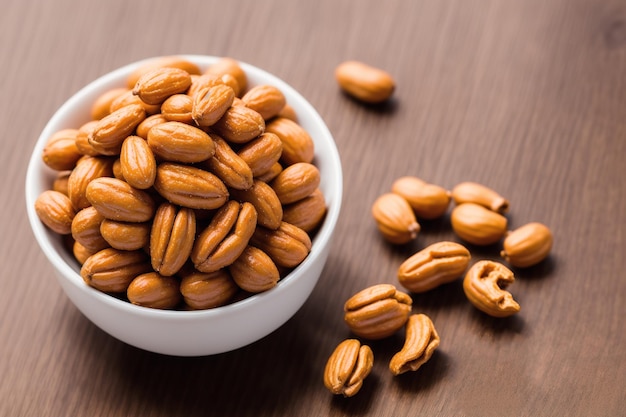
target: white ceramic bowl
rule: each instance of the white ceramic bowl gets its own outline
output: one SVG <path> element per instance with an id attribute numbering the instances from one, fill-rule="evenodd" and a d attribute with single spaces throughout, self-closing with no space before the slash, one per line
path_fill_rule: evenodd
<path id="1" fill-rule="evenodd" d="M 199 356 L 216 354 L 237 349 L 261 339 L 281 326 L 297 312 L 311 294 L 324 267 L 339 214 L 342 196 L 342 172 L 340 158 L 332 136 L 322 119 L 309 102 L 285 82 L 258 68 L 242 62 L 241 66 L 246 71 L 250 85 L 271 84 L 280 88 L 299 117 L 299 122 L 313 138 L 315 145 L 315 162 L 321 173 L 321 189 L 327 201 L 328 211 L 323 224 L 314 238 L 310 254 L 302 263 L 272 289 L 226 306 L 203 311 L 165 311 L 136 306 L 96 290 L 86 285 L 79 273 L 79 265 L 64 248 L 60 237 L 44 227 L 35 213 L 34 203 L 39 194 L 50 187 L 55 173 L 46 167 L 41 157 L 44 146 L 51 134 L 63 128 L 76 128 L 89 120 L 91 105 L 100 94 L 111 88 L 125 85 L 126 77 L 144 61 L 139 61 L 108 73 L 83 88 L 62 105 L 46 125 L 35 146 L 29 163 L 26 180 L 26 200 L 28 216 L 35 238 L 51 264 L 66 295 L 87 318 L 110 335 L 124 342 L 142 349 L 158 353 L 180 356 Z M 219 58 L 209 56 L 183 55 L 204 69 Z"/>

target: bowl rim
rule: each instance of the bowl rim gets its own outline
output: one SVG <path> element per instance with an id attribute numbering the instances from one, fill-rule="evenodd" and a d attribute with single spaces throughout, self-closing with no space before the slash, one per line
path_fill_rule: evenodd
<path id="1" fill-rule="evenodd" d="M 163 310 L 139 306 L 98 290 L 84 283 L 82 278 L 52 245 L 51 239 L 62 237 L 48 230 L 39 219 L 34 208 L 34 203 L 37 197 L 39 178 L 44 171 L 54 172 L 42 163 L 41 154 L 47 140 L 57 129 L 60 122 L 68 118 L 68 112 L 87 96 L 106 90 L 105 86 L 126 78 L 134 69 L 147 62 L 162 57 L 154 56 L 130 63 L 106 73 L 87 84 L 74 93 L 56 110 L 39 135 L 29 159 L 25 182 L 25 193 L 28 219 L 35 239 L 50 263 L 69 283 L 109 306 L 134 315 L 154 317 L 172 320 L 186 320 L 192 318 L 211 318 L 231 314 L 236 314 L 272 296 L 274 292 L 294 285 L 298 278 L 321 256 L 323 247 L 330 244 L 332 235 L 338 221 L 342 203 L 343 185 L 342 165 L 337 147 L 333 136 L 317 110 L 296 90 L 283 80 L 265 70 L 243 61 L 236 59 L 243 70 L 254 78 L 261 78 L 281 89 L 288 98 L 290 105 L 302 109 L 321 132 L 325 145 L 330 151 L 325 159 L 334 166 L 332 194 L 326 196 L 328 207 L 323 223 L 316 233 L 312 242 L 312 248 L 306 259 L 278 282 L 274 288 L 219 307 L 201 310 Z M 202 67 L 210 64 L 224 57 L 209 55 L 176 54 L 180 58 L 188 59 Z"/>

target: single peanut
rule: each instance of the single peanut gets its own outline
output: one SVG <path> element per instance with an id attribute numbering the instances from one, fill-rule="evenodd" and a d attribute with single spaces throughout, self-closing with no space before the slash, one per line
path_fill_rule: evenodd
<path id="1" fill-rule="evenodd" d="M 135 277 L 128 286 L 127 293 L 128 300 L 133 304 L 146 307 L 160 309 L 170 309 L 176 307 L 182 298 L 179 287 L 179 280 L 176 278 L 163 276 L 156 272 L 149 272 Z"/>
<path id="2" fill-rule="evenodd" d="M 339 65 L 335 71 L 335 77 L 340 87 L 349 95 L 361 101 L 368 103 L 379 103 L 389 99 L 392 95 L 395 89 L 395 82 L 391 75 L 385 71 L 358 61 L 346 61 Z"/>
<path id="3" fill-rule="evenodd" d="M 537 264 L 546 258 L 549 254 L 552 247 L 553 237 L 549 228 L 543 224 L 537 222 L 533 222 L 522 226 L 507 234 L 503 243 L 503 249 L 500 254 L 510 265 L 517 267 L 529 267 Z"/>
<path id="4" fill-rule="evenodd" d="M 324 374 L 324 385 L 333 394 L 340 394 L 346 397 L 353 397 L 361 388 L 364 380 L 370 373 L 373 366 L 374 355 L 371 349 L 368 345 L 363 345 L 356 339 L 347 339 L 340 343 L 335 349 L 329 358 L 325 367 Z"/>
<path id="5" fill-rule="evenodd" d="M 148 104 L 154 105 L 163 103 L 166 99 L 172 95 L 185 92 L 191 84 L 191 78 L 188 72 L 179 68 L 166 67 L 164 68 L 157 68 L 144 73 L 137 81 L 133 89 L 133 94 L 138 96 L 144 102 Z"/>
<path id="6" fill-rule="evenodd" d="M 63 235 L 71 233 L 71 228 L 72 222 L 76 213 L 71 201 L 67 196 L 57 191 L 47 190 L 40 194 L 35 202 L 35 210 L 42 223 L 55 232 Z"/>
<path id="7" fill-rule="evenodd" d="M 373 340 L 389 337 L 401 328 L 406 322 L 411 311 L 412 301 L 411 297 L 405 293 L 396 290 L 395 286 L 388 284 L 378 284 L 360 291 L 348 299 L 344 306 L 344 320 L 353 333 L 360 337 Z"/>
<path id="8" fill-rule="evenodd" d="M 507 228 L 507 218 L 502 215 L 488 209 L 481 205 L 473 203 L 463 203 L 453 208 L 451 216 L 451 224 L 454 231 L 459 237 L 465 241 L 475 245 L 489 245 L 498 242 L 505 235 Z"/>
<path id="9" fill-rule="evenodd" d="M 443 241 L 432 244 L 416 253 L 404 261 L 398 269 L 398 277 L 400 284 L 412 292 L 417 293 L 426 292 L 443 284 L 451 282 L 462 276 L 469 264 L 470 258 L 470 252 L 463 246 L 454 242 Z"/>
<path id="10" fill-rule="evenodd" d="M 384 238 L 391 243 L 396 244 L 405 244 L 415 239 L 420 230 L 420 226 L 410 205 L 404 198 L 396 194 L 390 193 L 385 193 L 377 198 L 372 207 L 372 214 L 376 222 L 378 229 Z"/>
<path id="11" fill-rule="evenodd" d="M 451 193 L 452 197 L 456 204 L 471 203 L 478 204 L 498 213 L 503 214 L 507 212 L 509 208 L 509 201 L 490 188 L 475 182 L 462 182 L 454 187 Z"/>
<path id="12" fill-rule="evenodd" d="M 257 293 L 269 290 L 275 286 L 280 278 L 280 274 L 276 265 L 269 255 L 260 249 L 249 245 L 244 250 L 241 254 L 232 264 L 228 266 L 228 270 L 238 287 L 250 293 Z"/>
<path id="13" fill-rule="evenodd" d="M 389 368 L 393 375 L 397 376 L 408 371 L 416 371 L 431 358 L 435 350 L 440 345 L 440 338 L 431 319 L 426 314 L 413 314 L 409 318 L 406 324 L 405 342 L 403 348 L 393 356 L 389 364 Z"/>

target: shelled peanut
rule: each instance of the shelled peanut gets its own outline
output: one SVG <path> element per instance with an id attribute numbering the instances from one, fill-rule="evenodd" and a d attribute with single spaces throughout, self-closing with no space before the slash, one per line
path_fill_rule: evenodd
<path id="1" fill-rule="evenodd" d="M 194 309 L 212 308 L 232 302 L 238 295 L 266 291 L 308 256 L 314 235 L 326 213 L 325 199 L 320 189 L 320 172 L 313 162 L 315 152 L 313 140 L 299 124 L 281 91 L 270 85 L 249 86 L 246 74 L 236 60 L 224 58 L 204 70 L 181 57 L 163 57 L 140 66 L 128 77 L 127 84 L 105 92 L 94 102 L 90 112 L 94 119 L 72 129 L 54 132 L 41 156 L 48 167 L 59 172 L 53 188 L 42 193 L 35 203 L 36 212 L 44 224 L 58 234 L 71 236 L 71 250 L 81 267 L 81 275 L 87 284 L 104 292 L 125 293 L 130 302 L 148 307 Z"/>

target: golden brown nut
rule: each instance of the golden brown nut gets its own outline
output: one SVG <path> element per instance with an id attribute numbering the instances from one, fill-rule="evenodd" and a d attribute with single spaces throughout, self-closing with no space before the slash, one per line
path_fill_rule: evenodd
<path id="1" fill-rule="evenodd" d="M 500 263 L 491 261 L 484 260 L 476 263 L 467 272 L 463 282 L 463 289 L 469 301 L 477 308 L 487 314 L 494 317 L 507 317 L 520 311 L 520 307 L 511 294 L 503 288 L 514 282 L 514 275 L 510 270 Z"/>
<path id="2" fill-rule="evenodd" d="M 392 192 L 405 198 L 412 208 L 418 218 L 427 219 L 435 219 L 444 215 L 448 208 L 450 201 L 450 192 L 440 186 L 428 183 L 416 177 L 409 176 L 405 176 L 397 179 L 392 186 Z"/>
<path id="3" fill-rule="evenodd" d="M 368 103 L 380 103 L 390 98 L 395 89 L 395 82 L 389 73 L 385 71 L 357 61 L 347 61 L 340 64 L 335 71 L 335 77 L 340 87 L 348 94 L 361 101 Z"/>
<path id="4" fill-rule="evenodd" d="M 353 397 L 361 388 L 364 380 L 369 374 L 373 366 L 373 353 L 370 347 L 366 345 L 362 345 L 357 339 L 347 339 L 340 343 L 335 349 L 329 358 L 325 367 L 324 374 L 324 385 L 333 394 L 340 394 L 346 397 Z"/>
<path id="5" fill-rule="evenodd" d="M 35 202 L 35 210 L 42 223 L 55 232 L 61 234 L 70 234 L 72 222 L 76 213 L 70 199 L 65 195 L 57 191 L 50 190 L 46 190 L 39 195 Z"/>
<path id="6" fill-rule="evenodd" d="M 504 240 L 501 255 L 510 265 L 517 267 L 529 267 L 535 265 L 545 259 L 549 254 L 552 247 L 553 238 L 550 229 L 546 226 L 537 222 L 533 222 L 522 226 L 507 234 Z"/>
<path id="7" fill-rule="evenodd" d="M 470 252 L 463 246 L 454 242 L 443 241 L 432 244 L 416 253 L 404 261 L 398 269 L 398 277 L 400 284 L 410 291 L 416 293 L 428 291 L 443 284 L 451 282 L 462 276 L 469 264 L 470 258 Z"/>
<path id="8" fill-rule="evenodd" d="M 440 345 L 440 338 L 431 319 L 426 314 L 413 314 L 409 318 L 406 324 L 406 333 L 404 346 L 401 350 L 393 356 L 389 364 L 389 368 L 393 375 L 397 376 L 408 371 L 416 371 L 431 358 L 435 350 Z"/>
<path id="9" fill-rule="evenodd" d="M 507 212 L 509 208 L 509 201 L 493 190 L 481 184 L 473 182 L 462 182 L 454 187 L 451 194 L 456 204 L 471 203 L 478 204 L 498 213 L 503 214 Z"/>
<path id="10" fill-rule="evenodd" d="M 415 239 L 420 230 L 420 226 L 417 221 L 414 212 L 406 200 L 402 197 L 393 193 L 385 193 L 377 198 L 372 207 L 372 214 L 376 222 L 378 229 L 384 238 L 391 243 L 396 244 L 405 244 Z"/>
<path id="11" fill-rule="evenodd" d="M 464 203 L 457 206 L 452 210 L 451 219 L 451 224 L 454 231 L 459 237 L 465 241 L 475 245 L 489 245 L 500 241 L 507 231 L 507 218 L 496 212 L 474 203 Z"/>
<path id="12" fill-rule="evenodd" d="M 155 214 L 150 234 L 150 251 L 151 263 L 154 270 L 164 276 L 170 276 L 176 274 L 183 266 L 189 258 L 193 247 L 196 230 L 196 222 L 194 210 L 183 207 L 179 207 L 170 203 L 164 203 L 160 205 Z"/>
<path id="13" fill-rule="evenodd" d="M 209 273 L 205 273 L 197 271 L 193 271 L 180 274 L 182 278 L 180 286 L 180 290 L 187 305 L 194 309 L 206 309 L 218 307 L 226 304 L 232 299 L 239 289 L 238 287 L 226 269 L 223 269 Z"/>
<path id="14" fill-rule="evenodd" d="M 411 311 L 412 301 L 410 296 L 405 293 L 396 290 L 395 286 L 388 284 L 378 284 L 360 291 L 348 299 L 344 306 L 344 320 L 353 333 L 360 337 L 373 340 L 389 337 L 405 325 Z"/>
<path id="15" fill-rule="evenodd" d="M 178 278 L 163 276 L 156 272 L 149 272 L 141 275 L 134 278 L 129 285 L 127 291 L 127 298 L 133 304 L 145 307 L 160 309 L 170 309 L 176 307 L 180 302 L 182 298 L 179 287 L 180 285 Z"/>
<path id="16" fill-rule="evenodd" d="M 112 248 L 106 248 L 94 254 L 87 259 L 82 266 L 80 272 L 83 279 L 87 284 L 103 292 L 121 293 L 126 291 L 133 279 L 137 276 L 151 271 L 150 263 L 146 254 L 142 251 L 122 251 Z"/>

